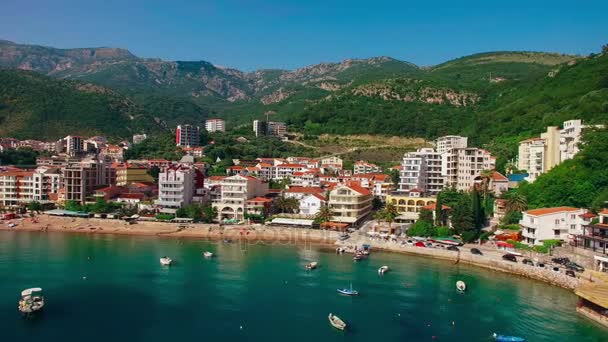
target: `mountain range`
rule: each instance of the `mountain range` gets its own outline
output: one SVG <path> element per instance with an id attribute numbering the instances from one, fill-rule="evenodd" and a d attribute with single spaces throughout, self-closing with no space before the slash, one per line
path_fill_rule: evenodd
<path id="1" fill-rule="evenodd" d="M 248 72 L 222 67 L 206 61 L 168 61 L 138 57 L 123 48 L 99 48 L 62 49 L 0 41 L 0 63 L 2 80 L 18 86 L 22 91 L 0 87 L 0 122 L 11 123 L 0 128 L 0 135 L 55 137 L 69 133 L 68 129 L 100 132 L 112 136 L 125 136 L 136 131 L 151 131 L 169 128 L 179 123 L 200 123 L 209 116 L 226 117 L 229 126 L 235 126 L 263 116 L 266 112 L 309 134 L 332 133 L 342 134 L 359 133 L 391 134 L 432 138 L 441 134 L 454 133 L 474 135 L 473 141 L 490 144 L 537 134 L 544 126 L 573 118 L 597 121 L 608 120 L 608 58 L 604 53 L 585 57 L 550 53 L 528 52 L 494 52 L 471 55 L 430 67 L 423 67 L 388 57 L 350 59 L 335 63 L 322 63 L 293 70 L 267 69 Z M 45 87 L 59 88 L 72 95 L 55 100 L 54 108 L 43 108 L 49 101 L 48 96 L 33 97 L 28 91 L 44 93 Z M 79 110 L 69 101 L 91 99 L 96 98 L 85 105 L 80 117 L 92 117 L 83 124 L 71 122 Z M 121 122 L 121 128 L 111 129 L 103 122 L 112 118 Z M 41 126 L 28 126 L 32 120 L 47 123 Z"/>

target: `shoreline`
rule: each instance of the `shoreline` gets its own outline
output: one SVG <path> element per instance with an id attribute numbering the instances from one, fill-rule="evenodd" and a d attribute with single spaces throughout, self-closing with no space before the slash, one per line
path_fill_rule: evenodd
<path id="1" fill-rule="evenodd" d="M 264 243 L 268 245 L 275 243 L 299 245 L 312 244 L 324 247 L 332 247 L 351 245 L 371 244 L 373 249 L 385 252 L 426 257 L 484 268 L 490 270 L 513 274 L 540 281 L 572 291 L 578 287 L 581 281 L 587 280 L 582 276 L 575 278 L 550 270 L 501 260 L 502 253 L 495 250 L 483 250 L 484 256 L 473 255 L 468 251 L 472 247 L 480 247 L 476 245 L 463 245 L 460 252 L 447 251 L 443 249 L 403 246 L 397 243 L 371 240 L 367 238 L 355 237 L 342 242 L 338 241 L 340 233 L 336 231 L 316 230 L 300 228 L 269 227 L 261 225 L 247 226 L 225 226 L 220 228 L 218 224 L 191 224 L 185 225 L 163 222 L 141 222 L 131 225 L 121 220 L 86 218 L 72 218 L 37 215 L 34 222 L 28 218 L 11 221 L 19 224 L 15 227 L 9 229 L 6 224 L 0 225 L 0 231 L 50 232 L 84 234 L 103 234 L 123 236 L 150 236 L 174 238 L 196 238 L 215 241 L 226 240 Z"/>

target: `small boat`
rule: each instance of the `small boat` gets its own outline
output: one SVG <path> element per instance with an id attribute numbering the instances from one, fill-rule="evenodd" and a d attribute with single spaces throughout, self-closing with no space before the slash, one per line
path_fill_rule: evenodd
<path id="1" fill-rule="evenodd" d="M 308 270 L 316 269 L 318 265 L 318 263 L 316 262 L 311 262 L 309 263 L 304 267 Z"/>
<path id="2" fill-rule="evenodd" d="M 24 314 L 31 314 L 38 311 L 42 310 L 45 304 L 44 299 L 41 288 L 29 288 L 21 292 L 21 299 L 18 307 L 20 312 Z"/>
<path id="3" fill-rule="evenodd" d="M 350 285 L 350 289 L 345 288 L 341 289 L 337 289 L 338 292 L 345 295 L 351 296 L 355 296 L 359 294 L 358 291 L 354 290 L 352 287 L 352 282 Z"/>
<path id="4" fill-rule="evenodd" d="M 525 338 L 524 338 L 513 336 L 499 335 L 495 333 L 494 332 L 493 336 L 496 341 L 503 342 L 524 342 L 526 341 Z"/>
<path id="5" fill-rule="evenodd" d="M 211 258 L 215 255 L 211 252 L 207 251 L 206 250 L 203 254 L 204 257 L 207 258 Z"/>
<path id="6" fill-rule="evenodd" d="M 459 280 L 459 281 L 456 282 L 456 286 L 459 291 L 466 291 L 466 285 L 464 281 Z"/>
<path id="7" fill-rule="evenodd" d="M 385 273 L 389 271 L 389 267 L 385 265 L 381 267 L 378 270 L 378 274 L 380 275 L 384 275 Z"/>
<path id="8" fill-rule="evenodd" d="M 160 258 L 160 264 L 166 266 L 168 266 L 172 264 L 172 259 L 166 256 Z"/>
<path id="9" fill-rule="evenodd" d="M 335 328 L 343 331 L 344 330 L 346 329 L 346 323 L 337 316 L 330 313 L 328 317 L 330 324 Z"/>
<path id="10" fill-rule="evenodd" d="M 346 248 L 344 247 L 337 247 L 336 249 L 336 253 L 339 254 L 341 254 L 345 252 L 346 250 Z"/>
<path id="11" fill-rule="evenodd" d="M 353 258 L 354 261 L 359 261 L 363 259 L 364 257 L 362 255 L 356 254 Z"/>

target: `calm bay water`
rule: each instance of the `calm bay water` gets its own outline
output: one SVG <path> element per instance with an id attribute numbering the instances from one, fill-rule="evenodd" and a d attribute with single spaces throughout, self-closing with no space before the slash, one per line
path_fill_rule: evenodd
<path id="1" fill-rule="evenodd" d="M 387 341 L 490 341 L 492 332 L 523 336 L 530 341 L 608 341 L 608 332 L 579 316 L 575 312 L 576 297 L 570 292 L 534 281 L 463 265 L 453 265 L 447 262 L 393 254 L 375 253 L 367 260 L 355 264 L 349 255 L 339 255 L 314 247 L 225 244 L 196 240 L 165 239 L 150 237 L 121 237 L 51 233 L 0 232 L 0 341 L 191 341 L 195 340 L 216 341 L 366 341 L 372 339 Z M 44 289 L 47 305 L 43 314 L 35 319 L 24 320 L 16 309 L 21 289 L 38 285 Z M 349 331 L 342 333 L 329 326 L 327 316 L 331 311 L 349 323 Z M 350 282 L 362 295 L 353 298 L 337 295 L 336 288 L 349 286 Z M 455 289 L 455 282 L 460 279 L 468 283 L 469 292 L 460 295 Z M 175 265 L 163 268 L 157 259 L 165 255 L 173 257 Z M 321 268 L 307 272 L 303 266 L 310 260 L 319 260 Z M 377 268 L 388 264 L 392 271 L 383 277 L 377 276 Z M 208 261 L 201 254 L 205 250 L 211 250 L 218 256 Z"/>

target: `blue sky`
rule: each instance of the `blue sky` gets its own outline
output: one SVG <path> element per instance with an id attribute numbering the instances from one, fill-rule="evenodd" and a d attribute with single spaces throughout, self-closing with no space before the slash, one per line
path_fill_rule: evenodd
<path id="1" fill-rule="evenodd" d="M 294 68 L 315 63 L 337 61 L 347 58 L 361 58 L 385 55 L 423 65 L 430 65 L 477 52 L 508 50 L 546 51 L 576 54 L 586 54 L 599 51 L 601 45 L 608 43 L 608 0 L 580 1 L 545 0 L 475 1 L 439 0 L 433 1 L 289 0 L 248 1 L 244 0 L 168 0 L 3 0 L 0 6 L 0 39 L 65 48 L 102 46 L 123 47 L 142 57 L 158 57 L 168 60 L 206 60 L 216 64 L 248 70 L 263 68 Z"/>

